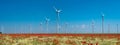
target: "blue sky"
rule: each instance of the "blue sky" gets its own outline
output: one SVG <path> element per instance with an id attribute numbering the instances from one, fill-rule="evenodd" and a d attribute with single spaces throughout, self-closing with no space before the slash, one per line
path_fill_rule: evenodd
<path id="1" fill-rule="evenodd" d="M 110 28 L 111 33 L 115 33 L 116 31 L 116 24 L 120 24 L 120 5 L 119 0 L 0 0 L 0 26 L 5 28 L 3 30 L 3 32 L 6 33 L 13 33 L 18 32 L 16 33 L 22 32 L 26 32 L 26 33 L 30 32 L 29 26 L 30 24 L 32 28 L 31 32 L 37 33 L 46 32 L 45 17 L 48 17 L 50 19 L 49 24 L 49 31 L 47 31 L 53 33 L 55 32 L 56 18 L 56 13 L 54 9 L 53 8 L 54 5 L 55 7 L 62 10 L 61 14 L 60 15 L 60 22 L 61 28 L 60 32 L 62 33 L 65 32 L 65 29 L 68 31 L 66 32 L 77 33 L 91 33 L 91 23 L 93 19 L 95 22 L 95 32 L 97 33 L 101 33 L 101 16 L 102 14 L 100 13 L 104 13 L 105 17 L 105 31 L 107 34 L 108 28 L 108 26 L 106 25 L 110 24 L 111 30 Z M 40 23 L 42 23 L 42 30 L 40 27 Z M 67 27 L 65 28 L 65 24 L 66 23 L 68 23 Z"/>

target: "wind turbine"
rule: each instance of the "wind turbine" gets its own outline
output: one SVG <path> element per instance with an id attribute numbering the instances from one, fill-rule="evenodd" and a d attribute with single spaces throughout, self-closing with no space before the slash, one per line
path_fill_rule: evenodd
<path id="1" fill-rule="evenodd" d="M 14 30 L 14 34 L 16 34 L 16 25 L 14 25 L 14 29 L 12 30 Z"/>
<path id="2" fill-rule="evenodd" d="M 48 26 L 50 19 L 49 20 L 46 16 L 45 20 L 46 18 L 46 30 L 48 34 Z"/>
<path id="3" fill-rule="evenodd" d="M 23 27 L 24 27 L 23 29 L 24 31 L 22 32 L 20 33 L 24 34 L 25 32 L 26 29 L 27 30 L 26 26 L 27 27 L 25 23 Z M 29 30 L 30 29 L 28 29 L 28 30 Z"/>
<path id="4" fill-rule="evenodd" d="M 102 12 L 102 33 L 104 33 L 104 14 Z"/>
<path id="5" fill-rule="evenodd" d="M 24 30 L 22 33 L 23 35 L 25 32 L 25 30 L 27 30 L 26 26 L 27 28 L 26 24 L 22 27 L 24 27 L 23 31 Z"/>
<path id="6" fill-rule="evenodd" d="M 32 33 L 32 26 L 33 25 L 29 24 L 29 30 L 30 32 L 28 33 Z"/>
<path id="7" fill-rule="evenodd" d="M 94 25 L 94 20 L 92 20 L 92 33 L 94 33 L 94 27 L 95 23 Z"/>
<path id="8" fill-rule="evenodd" d="M 65 32 L 67 35 L 67 29 L 68 23 L 65 23 Z"/>
<path id="9" fill-rule="evenodd" d="M 108 33 L 110 33 L 110 24 L 108 24 Z"/>
<path id="10" fill-rule="evenodd" d="M 116 25 L 117 27 L 117 33 L 119 33 L 118 24 Z"/>
<path id="11" fill-rule="evenodd" d="M 42 28 L 43 30 L 42 25 L 42 21 L 40 24 L 40 31 L 42 34 Z"/>
<path id="12" fill-rule="evenodd" d="M 25 30 L 26 27 L 24 27 L 26 26 L 21 24 L 19 28 L 21 29 L 19 29 L 20 31 L 16 33 L 22 34 L 22 30 Z M 15 30 L 15 32 L 16 32 L 16 31 Z"/>
<path id="13" fill-rule="evenodd" d="M 53 7 L 57 14 L 57 16 L 56 23 L 57 21 L 56 25 L 57 23 L 56 27 L 57 25 L 57 30 L 56 32 L 57 34 L 60 28 L 59 23 L 59 19 L 60 17 L 59 16 L 62 10 L 58 9 L 55 7 Z"/>

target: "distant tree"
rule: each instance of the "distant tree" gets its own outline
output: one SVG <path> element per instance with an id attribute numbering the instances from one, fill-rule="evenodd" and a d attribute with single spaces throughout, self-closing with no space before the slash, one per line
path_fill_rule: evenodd
<path id="1" fill-rule="evenodd" d="M 1 35 L 3 33 L 1 32 L 0 32 Z"/>

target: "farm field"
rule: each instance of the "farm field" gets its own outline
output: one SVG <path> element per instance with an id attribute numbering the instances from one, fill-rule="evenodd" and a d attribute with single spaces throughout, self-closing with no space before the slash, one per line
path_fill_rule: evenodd
<path id="1" fill-rule="evenodd" d="M 0 34 L 0 45 L 120 45 L 120 34 Z"/>

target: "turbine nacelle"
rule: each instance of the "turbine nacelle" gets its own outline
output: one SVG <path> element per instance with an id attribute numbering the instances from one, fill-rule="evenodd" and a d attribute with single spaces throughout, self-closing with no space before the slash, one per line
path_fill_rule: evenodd
<path id="1" fill-rule="evenodd" d="M 102 17 L 106 16 L 103 14 L 105 13 L 100 13 L 102 14 Z"/>
<path id="2" fill-rule="evenodd" d="M 53 7 L 57 13 L 59 13 L 63 10 L 58 9 L 55 7 Z"/>
<path id="3" fill-rule="evenodd" d="M 102 14 L 102 17 L 104 17 L 104 14 Z"/>
<path id="4" fill-rule="evenodd" d="M 58 10 L 55 12 L 59 13 L 63 10 Z"/>
<path id="5" fill-rule="evenodd" d="M 93 19 L 92 21 L 92 25 L 94 25 L 95 21 Z"/>
<path id="6" fill-rule="evenodd" d="M 42 25 L 42 22 L 39 24 Z"/>
<path id="7" fill-rule="evenodd" d="M 50 21 L 51 20 L 46 17 L 46 19 L 45 17 L 46 21 Z"/>

